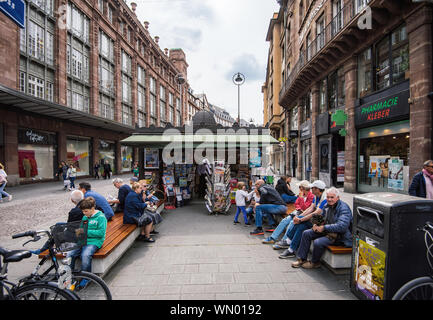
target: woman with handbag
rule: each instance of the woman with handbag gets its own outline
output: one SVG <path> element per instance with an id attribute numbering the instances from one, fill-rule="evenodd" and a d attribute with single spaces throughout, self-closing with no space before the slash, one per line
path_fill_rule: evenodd
<path id="1" fill-rule="evenodd" d="M 2 197 L 7 197 L 10 202 L 12 199 L 12 195 L 11 195 L 4 191 L 4 189 L 7 183 L 7 175 L 4 169 L 3 163 L 2 165 L 0 162 L 0 203 L 4 202 L 3 201 Z"/>
<path id="2" fill-rule="evenodd" d="M 139 183 L 133 183 L 132 188 L 133 192 L 129 192 L 125 200 L 124 214 L 123 219 L 123 224 L 137 224 L 137 226 L 141 228 L 140 234 L 137 240 L 147 242 L 155 242 L 155 240 L 150 237 L 153 225 L 153 219 L 149 212 L 145 209 L 150 202 L 144 202 L 141 194 L 142 188 Z"/>

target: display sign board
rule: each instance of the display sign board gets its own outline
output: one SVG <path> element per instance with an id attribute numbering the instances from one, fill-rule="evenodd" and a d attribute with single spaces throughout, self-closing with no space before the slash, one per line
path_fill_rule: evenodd
<path id="1" fill-rule="evenodd" d="M 25 2 L 22 0 L 0 0 L 0 11 L 2 12 L 18 25 L 21 28 L 25 28 Z"/>
<path id="2" fill-rule="evenodd" d="M 408 100 L 410 95 L 409 90 L 405 90 L 390 96 L 387 96 L 372 102 L 357 107 L 355 111 L 355 122 L 356 126 L 366 126 L 375 125 L 399 119 L 409 115 L 410 110 Z"/>
<path id="3" fill-rule="evenodd" d="M 329 133 L 329 113 L 327 112 L 320 114 L 317 116 L 316 125 L 316 136 L 324 135 Z"/>
<path id="4" fill-rule="evenodd" d="M 291 139 L 298 138 L 299 134 L 298 130 L 290 130 L 289 133 L 289 139 Z"/>
<path id="5" fill-rule="evenodd" d="M 56 143 L 55 135 L 31 129 L 19 129 L 18 132 L 18 142 L 24 144 L 29 144 L 50 145 L 55 145 Z"/>
<path id="6" fill-rule="evenodd" d="M 308 120 L 302 124 L 301 123 L 300 134 L 300 138 L 301 140 L 305 140 L 311 138 L 312 133 L 311 126 L 312 128 L 311 121 L 311 120 L 312 119 Z"/>

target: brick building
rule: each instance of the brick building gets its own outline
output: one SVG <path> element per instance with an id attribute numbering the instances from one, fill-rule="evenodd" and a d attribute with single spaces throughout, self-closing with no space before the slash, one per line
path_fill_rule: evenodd
<path id="1" fill-rule="evenodd" d="M 135 13 L 137 4 L 133 3 L 128 7 L 124 1 L 114 0 L 25 0 L 25 28 L 21 29 L 9 18 L 0 11 L 0 68 L 2 72 L 0 83 L 0 162 L 5 164 L 10 184 L 53 180 L 59 161 L 64 160 L 75 163 L 78 167 L 78 176 L 88 176 L 93 174 L 93 163 L 107 160 L 111 163 L 114 173 L 130 171 L 132 162 L 138 158 L 137 149 L 121 145 L 120 141 L 131 134 L 138 127 L 165 126 L 169 123 L 180 127 L 187 119 L 188 108 L 198 107 L 189 97 L 190 87 L 186 80 L 188 67 L 183 49 L 162 50 L 159 46 L 159 37 L 151 37 L 148 30 L 149 22 L 140 23 Z"/>
<path id="2" fill-rule="evenodd" d="M 432 158 L 432 4 L 425 1 L 341 0 L 281 0 L 280 5 L 284 35 L 280 43 L 285 56 L 281 69 L 282 84 L 278 103 L 288 111 L 289 130 L 298 130 L 299 134 L 288 141 L 289 150 L 286 160 L 289 170 L 293 170 L 298 178 L 321 179 L 329 185 L 343 185 L 346 192 L 392 191 L 405 193 L 413 175 L 421 169 L 424 161 Z M 296 153 L 297 159 L 291 158 Z"/>

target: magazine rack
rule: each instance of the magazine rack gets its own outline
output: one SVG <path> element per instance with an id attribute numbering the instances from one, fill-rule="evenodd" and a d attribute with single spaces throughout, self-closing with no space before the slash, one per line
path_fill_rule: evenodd
<path id="1" fill-rule="evenodd" d="M 229 165 L 225 165 L 225 161 L 215 161 L 210 165 L 208 161 L 204 163 L 206 167 L 206 187 L 205 204 L 209 214 L 227 214 L 231 205 L 230 196 L 230 169 Z"/>

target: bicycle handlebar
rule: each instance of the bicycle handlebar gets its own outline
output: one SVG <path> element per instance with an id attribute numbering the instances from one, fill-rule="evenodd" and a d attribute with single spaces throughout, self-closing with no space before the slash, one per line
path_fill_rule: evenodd
<path id="1" fill-rule="evenodd" d="M 20 233 L 13 235 L 12 236 L 13 239 L 24 237 L 29 237 L 27 236 L 34 237 L 36 236 L 36 231 L 28 231 L 26 232 Z"/>

